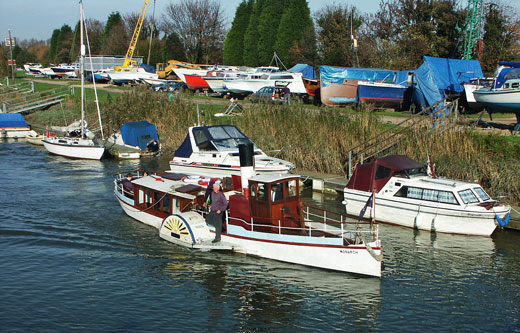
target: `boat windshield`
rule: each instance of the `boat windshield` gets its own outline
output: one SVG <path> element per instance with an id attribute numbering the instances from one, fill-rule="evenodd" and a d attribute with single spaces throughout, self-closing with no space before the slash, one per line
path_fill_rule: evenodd
<path id="1" fill-rule="evenodd" d="M 214 127 L 208 127 L 208 131 L 212 138 L 211 141 L 215 147 L 218 151 L 222 151 L 237 150 L 239 144 L 244 144 L 253 143 L 255 150 L 259 149 L 249 138 L 239 131 L 236 127 L 232 126 L 216 126 Z"/>
<path id="2" fill-rule="evenodd" d="M 491 199 L 489 195 L 480 187 L 477 187 L 473 189 L 482 200 L 482 201 L 486 201 Z"/>
<path id="3" fill-rule="evenodd" d="M 427 171 L 426 168 L 422 167 L 420 168 L 416 168 L 406 169 L 405 172 L 408 177 L 413 178 L 411 177 L 425 176 L 427 175 Z"/>

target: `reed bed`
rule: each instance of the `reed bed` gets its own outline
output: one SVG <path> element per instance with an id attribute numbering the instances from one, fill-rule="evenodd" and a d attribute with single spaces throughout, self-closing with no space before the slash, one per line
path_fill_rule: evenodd
<path id="1" fill-rule="evenodd" d="M 114 98 L 102 103 L 102 116 L 106 133 L 110 133 L 119 129 L 124 122 L 146 120 L 156 125 L 163 145 L 170 155 L 181 144 L 186 135 L 187 128 L 197 124 L 198 120 L 206 125 L 227 124 L 236 125 L 260 147 L 269 154 L 293 162 L 298 169 L 324 173 L 345 174 L 348 163 L 348 151 L 368 139 L 384 131 L 387 127 L 378 116 L 366 108 L 353 114 L 350 110 L 338 109 L 310 110 L 301 105 L 292 105 L 248 104 L 242 115 L 231 117 L 214 117 L 215 112 L 225 112 L 225 106 L 208 103 L 199 103 L 200 119 L 197 115 L 197 106 L 189 98 L 178 95 L 160 94 L 144 89 L 136 89 L 122 94 Z M 421 162 L 426 163 L 428 154 L 432 155 L 438 175 L 468 181 L 478 181 L 492 196 L 505 196 L 508 202 L 520 203 L 520 169 L 518 165 L 520 153 L 520 140 L 505 141 L 496 135 L 479 135 L 469 129 L 452 128 L 444 131 L 434 130 L 427 125 L 411 129 L 400 143 L 387 153 L 405 154 Z"/>

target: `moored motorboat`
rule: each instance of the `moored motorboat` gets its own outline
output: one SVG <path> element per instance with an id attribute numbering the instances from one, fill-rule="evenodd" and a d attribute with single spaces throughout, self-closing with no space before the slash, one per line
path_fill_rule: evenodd
<path id="1" fill-rule="evenodd" d="M 18 113 L 0 113 L 0 138 L 6 139 L 15 138 L 24 138 L 30 135 L 36 135 L 37 133 L 30 128 L 25 121 L 22 115 Z"/>
<path id="2" fill-rule="evenodd" d="M 213 176 L 227 176 L 240 174 L 238 152 L 238 145 L 241 143 L 251 143 L 250 139 L 235 126 L 231 125 L 217 125 L 213 126 L 197 126 L 189 128 L 187 136 L 179 148 L 175 151 L 173 159 L 169 162 L 171 171 L 175 172 L 191 174 L 199 174 Z M 261 173 L 288 173 L 294 169 L 294 164 L 280 159 L 268 156 L 259 148 L 255 145 L 255 162 L 256 172 Z"/>
<path id="3" fill-rule="evenodd" d="M 427 167 L 403 155 L 390 155 L 365 164 L 358 165 L 344 190 L 344 202 L 347 214 L 358 215 L 370 196 L 374 193 L 377 204 L 377 217 L 379 222 L 392 224 L 424 230 L 447 233 L 486 236 L 490 236 L 499 224 L 504 225 L 509 220 L 510 212 L 510 207 L 499 203 L 491 198 L 479 184 L 446 179 L 436 178 L 427 174 Z M 370 218 L 374 213 L 370 207 L 363 215 Z"/>
<path id="4" fill-rule="evenodd" d="M 156 128 L 156 126 L 146 121 L 138 121 L 136 122 L 128 122 L 124 124 L 119 131 L 113 134 L 108 137 L 106 147 L 113 156 L 120 159 L 137 159 L 143 156 L 156 156 L 161 152 L 159 138 Z"/>
<path id="5" fill-rule="evenodd" d="M 216 243 L 212 241 L 215 236 L 215 227 L 207 224 L 204 218 L 206 213 L 200 208 L 204 201 L 205 187 L 183 183 L 181 179 L 175 175 L 139 175 L 132 181 L 133 193 L 129 193 L 123 183 L 124 173 L 116 175 L 114 193 L 124 211 L 130 216 L 144 223 L 158 228 L 160 237 L 175 244 L 196 249 L 211 250 L 228 250 L 290 263 L 375 277 L 381 277 L 382 255 L 381 241 L 378 236 L 378 227 L 376 223 L 348 222 L 340 215 L 304 205 L 299 195 L 299 176 L 284 174 L 255 175 L 252 159 L 253 145 L 249 144 L 247 149 L 240 145 L 242 177 L 234 176 L 229 187 L 224 180 L 224 192 L 229 201 L 229 208 L 225 215 L 221 241 Z"/>

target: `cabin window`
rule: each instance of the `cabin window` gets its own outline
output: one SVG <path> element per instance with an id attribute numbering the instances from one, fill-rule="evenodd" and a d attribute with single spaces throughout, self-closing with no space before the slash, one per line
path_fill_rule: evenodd
<path id="1" fill-rule="evenodd" d="M 468 190 L 459 191 L 459 194 L 461 198 L 465 204 L 476 203 L 480 202 L 479 201 L 477 197 L 475 195 L 471 190 L 472 189 L 466 189 Z"/>
<path id="2" fill-rule="evenodd" d="M 407 196 L 409 198 L 418 199 L 422 199 L 422 195 L 423 189 L 420 188 L 408 187 Z"/>
<path id="3" fill-rule="evenodd" d="M 173 198 L 173 205 L 175 205 L 175 212 L 179 212 L 180 210 L 180 200 L 176 198 Z"/>
<path id="4" fill-rule="evenodd" d="M 288 193 L 289 197 L 292 197 L 297 196 L 297 185 L 296 180 L 291 180 L 287 183 L 288 185 Z"/>
<path id="5" fill-rule="evenodd" d="M 161 206 L 160 203 L 162 196 L 160 192 L 154 192 L 154 204 L 155 204 L 154 208 L 155 210 L 159 210 L 161 209 L 160 206 Z"/>
<path id="6" fill-rule="evenodd" d="M 391 175 L 391 169 L 380 165 L 378 165 L 376 171 L 375 180 L 387 178 Z"/>
<path id="7" fill-rule="evenodd" d="M 144 191 L 142 188 L 139 188 L 138 191 L 138 204 L 144 204 L 145 200 L 145 196 Z"/>
<path id="8" fill-rule="evenodd" d="M 271 187 L 270 198 L 272 202 L 279 201 L 284 199 L 283 189 L 284 185 L 287 186 L 287 184 L 285 183 L 281 183 L 277 184 L 272 184 Z"/>
<path id="9" fill-rule="evenodd" d="M 253 185 L 251 185 L 250 190 L 251 196 L 254 197 L 255 197 L 256 193 L 256 187 L 253 183 Z"/>
<path id="10" fill-rule="evenodd" d="M 170 206 L 171 201 L 171 197 L 169 195 L 165 195 L 162 201 L 162 211 L 170 214 L 171 212 L 170 207 L 171 209 L 171 204 Z"/>
<path id="11" fill-rule="evenodd" d="M 509 83 L 505 83 L 504 86 L 504 88 L 507 88 L 505 89 L 509 88 Z"/>
<path id="12" fill-rule="evenodd" d="M 199 130 L 195 129 L 194 128 L 193 133 L 197 146 L 203 142 L 208 141 L 208 139 L 203 131 L 204 130 Z"/>
<path id="13" fill-rule="evenodd" d="M 267 201 L 266 188 L 265 184 L 258 184 L 258 190 L 257 194 L 258 194 L 257 198 L 259 198 L 256 200 Z"/>
<path id="14" fill-rule="evenodd" d="M 519 83 L 517 82 L 518 83 L 513 83 L 511 84 L 511 88 L 518 88 L 519 87 Z"/>
<path id="15" fill-rule="evenodd" d="M 491 199 L 489 195 L 480 187 L 477 187 L 473 189 L 482 200 L 482 201 L 486 201 Z"/>
<path id="16" fill-rule="evenodd" d="M 145 201 L 146 199 L 146 205 L 149 206 L 152 204 L 152 191 L 148 189 L 146 191 Z"/>
<path id="17" fill-rule="evenodd" d="M 438 191 L 436 190 L 427 189 L 423 189 L 422 199 L 424 200 L 437 202 L 438 200 Z"/>
<path id="18" fill-rule="evenodd" d="M 439 191 L 439 202 L 442 203 L 454 204 L 458 204 L 458 202 L 452 192 L 444 191 Z"/>

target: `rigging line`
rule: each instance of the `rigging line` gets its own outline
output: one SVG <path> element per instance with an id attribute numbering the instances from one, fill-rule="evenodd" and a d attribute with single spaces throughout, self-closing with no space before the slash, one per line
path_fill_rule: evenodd
<path id="1" fill-rule="evenodd" d="M 94 72 L 92 58 L 91 52 L 88 35 L 87 30 L 87 26 L 85 20 L 80 24 L 84 24 L 85 32 L 86 39 L 88 52 L 91 68 L 91 76 L 94 88 L 95 100 L 98 115 L 98 119 L 100 127 L 101 133 L 101 137 L 103 141 L 105 140 L 104 135 L 103 127 L 101 119 L 101 114 L 99 105 L 99 101 L 97 91 L 96 82 L 94 78 Z"/>

